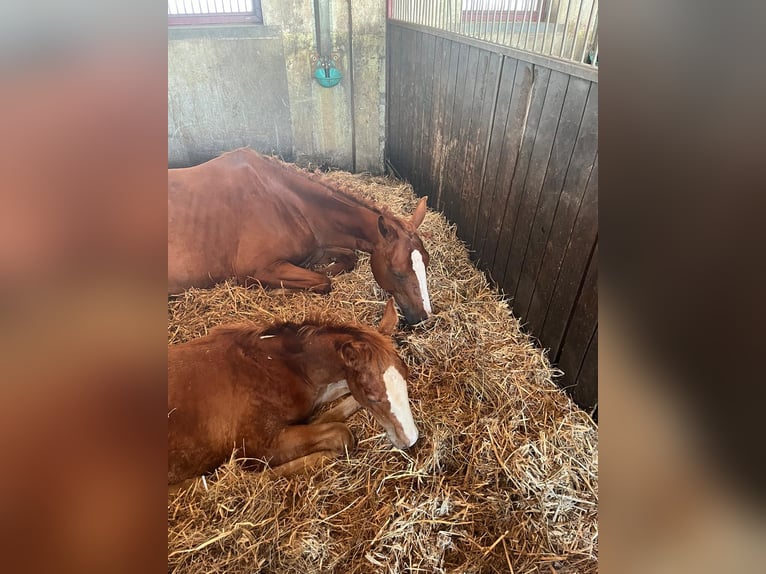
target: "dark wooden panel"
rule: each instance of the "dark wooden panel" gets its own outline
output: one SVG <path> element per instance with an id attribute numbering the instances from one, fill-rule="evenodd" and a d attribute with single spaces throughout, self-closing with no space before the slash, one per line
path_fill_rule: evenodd
<path id="1" fill-rule="evenodd" d="M 510 294 L 504 279 L 507 270 L 508 258 L 511 248 L 515 226 L 522 204 L 524 184 L 531 160 L 549 81 L 551 71 L 543 68 L 532 68 L 533 78 L 530 94 L 525 102 L 524 112 L 519 123 L 508 123 L 507 131 L 520 133 L 519 149 L 511 176 L 510 187 L 505 194 L 505 202 L 496 204 L 503 214 L 498 230 L 497 248 L 491 264 L 492 275 L 504 291 Z M 521 69 L 517 73 L 518 80 Z"/>
<path id="2" fill-rule="evenodd" d="M 405 34 L 402 40 L 403 62 L 403 88 L 401 113 L 403 145 L 403 152 L 400 158 L 400 162 L 402 173 L 408 181 L 412 181 L 413 166 L 411 144 L 413 136 L 413 127 L 415 119 L 416 106 L 413 105 L 414 99 L 414 89 L 417 84 L 414 80 L 415 75 L 416 47 L 417 40 L 420 36 L 409 29 L 410 34 Z"/>
<path id="3" fill-rule="evenodd" d="M 439 183 L 437 197 L 437 209 L 441 211 L 444 209 L 444 200 L 448 192 L 448 176 L 450 164 L 450 151 L 452 143 L 452 128 L 454 121 L 454 104 L 458 80 L 456 72 L 458 68 L 461 44 L 454 42 L 450 42 L 450 56 L 447 70 L 443 70 L 443 75 L 446 71 L 445 101 L 441 109 L 443 114 L 439 146 Z"/>
<path id="4" fill-rule="evenodd" d="M 409 61 L 408 84 L 410 91 L 410 95 L 407 101 L 411 120 L 408 126 L 408 140 L 415 147 L 407 153 L 408 178 L 412 184 L 416 194 L 421 183 L 420 144 L 422 119 L 423 115 L 423 102 L 425 83 L 423 49 L 424 38 L 426 34 L 415 34 L 412 43 L 414 47 L 408 54 Z"/>
<path id="5" fill-rule="evenodd" d="M 473 257 L 512 301 L 514 312 L 522 315 L 528 329 L 550 350 L 549 356 L 566 373 L 561 382 L 583 406 L 595 405 L 597 378 L 597 266 L 598 92 L 595 78 L 567 74 L 563 69 L 492 48 L 489 44 L 468 41 L 430 29 L 389 24 L 386 155 L 396 172 L 412 183 L 417 194 L 429 196 L 429 207 L 443 211 L 473 252 Z"/>
<path id="6" fill-rule="evenodd" d="M 392 149 L 394 152 L 392 155 L 392 163 L 396 166 L 398 170 L 402 170 L 402 157 L 405 152 L 406 146 L 403 130 L 406 123 L 404 117 L 406 110 L 404 95 L 406 82 L 407 80 L 404 76 L 404 71 L 406 59 L 406 53 L 404 49 L 404 32 L 399 27 L 398 32 L 392 40 L 396 43 L 395 52 L 396 50 L 395 64 L 392 68 L 392 73 L 395 83 L 393 88 L 396 95 L 397 103 L 394 110 L 395 114 L 392 122 L 395 127 L 396 133 L 396 137 L 392 139 Z"/>
<path id="7" fill-rule="evenodd" d="M 430 166 L 431 151 L 432 147 L 431 140 L 431 122 L 433 103 L 433 79 L 436 75 L 435 54 L 436 37 L 429 35 L 424 35 L 423 42 L 423 53 L 421 70 L 422 76 L 421 82 L 423 86 L 422 99 L 418 104 L 422 107 L 417 147 L 414 151 L 417 158 L 416 162 L 420 170 L 415 191 L 420 196 L 429 194 L 431 177 Z"/>
<path id="8" fill-rule="evenodd" d="M 433 103 L 430 123 L 431 125 L 429 148 L 429 168 L 430 180 L 428 184 L 428 205 L 433 209 L 437 209 L 439 192 L 441 160 L 441 144 L 444 127 L 444 108 L 447 86 L 449 79 L 449 64 L 451 41 L 438 37 L 434 55 L 435 60 L 434 64 L 433 91 L 432 97 Z"/>
<path id="9" fill-rule="evenodd" d="M 486 180 L 479 211 L 479 222 L 477 226 L 477 238 L 482 227 L 482 241 L 476 245 L 480 251 L 476 255 L 494 279 L 498 278 L 492 266 L 501 236 L 503 221 L 524 133 L 524 127 L 532 93 L 534 73 L 532 65 L 505 57 L 501 82 L 498 94 L 498 112 L 495 117 L 495 124 L 487 162 L 487 174 L 494 174 L 494 178 Z M 506 104 L 508 108 L 504 124 L 499 111 Z M 493 167 L 496 161 L 498 167 Z"/>
<path id="10" fill-rule="evenodd" d="M 506 266 L 506 271 L 502 284 L 507 294 L 514 298 L 514 311 L 515 309 L 515 296 L 536 210 L 554 142 L 558 123 L 570 78 L 565 74 L 553 71 L 551 74 L 546 93 L 539 124 L 536 131 L 533 148 L 524 182 L 523 196 L 519 207 Z"/>
<path id="11" fill-rule="evenodd" d="M 459 206 L 458 202 L 459 194 L 459 178 L 463 168 L 462 161 L 465 145 L 464 133 L 466 128 L 466 107 L 469 113 L 473 95 L 474 82 L 469 80 L 469 74 L 472 73 L 475 79 L 475 65 L 478 54 L 477 49 L 460 43 L 457 67 L 451 71 L 456 74 L 456 87 L 454 97 L 451 128 L 448 140 L 448 163 L 445 174 L 444 214 L 451 221 L 455 221 Z"/>
<path id="12" fill-rule="evenodd" d="M 579 372 L 576 376 L 568 377 L 569 381 L 570 391 L 575 402 L 588 411 L 594 411 L 598 404 L 598 328 L 596 328 L 589 345 Z"/>
<path id="13" fill-rule="evenodd" d="M 530 231 L 526 249 L 519 275 L 518 285 L 514 298 L 514 309 L 519 317 L 528 322 L 528 313 L 552 224 L 564 185 L 565 178 L 575 146 L 589 90 L 590 82 L 577 78 L 570 78 L 555 133 L 555 137 Z"/>
<path id="14" fill-rule="evenodd" d="M 526 316 L 526 322 L 531 332 L 540 333 L 559 279 L 563 260 L 573 232 L 576 219 L 582 205 L 585 191 L 595 160 L 598 149 L 598 84 L 591 84 L 588 97 L 574 150 L 545 249 L 544 257 L 539 274 L 535 282 L 534 292 L 529 310 Z M 596 223 L 594 218 L 587 224 L 594 227 Z"/>
<path id="15" fill-rule="evenodd" d="M 588 347 L 597 328 L 598 316 L 598 305 L 597 301 L 598 293 L 597 279 L 598 273 L 598 250 L 596 245 L 590 260 L 587 273 L 582 283 L 574 310 L 563 340 L 560 356 L 556 362 L 564 373 L 564 384 L 573 384 L 576 380 L 584 361 Z"/>
<path id="16" fill-rule="evenodd" d="M 477 210 L 477 220 L 471 240 L 475 253 L 476 260 L 481 264 L 485 264 L 484 251 L 487 240 L 487 223 L 493 210 L 495 195 L 495 188 L 504 158 L 502 157 L 503 145 L 512 97 L 517 61 L 507 58 L 500 58 L 500 75 L 497 90 L 493 116 L 491 122 L 487 153 L 481 186 L 481 193 Z"/>
<path id="17" fill-rule="evenodd" d="M 474 47 L 469 47 L 469 57 L 467 63 L 466 78 L 462 98 L 460 102 L 461 122 L 455 148 L 454 170 L 451 179 L 453 190 L 447 205 L 450 220 L 457 225 L 458 235 L 463 239 L 465 234 L 464 211 L 466 206 L 463 185 L 463 181 L 467 171 L 466 158 L 471 143 L 473 114 L 477 99 L 486 71 L 486 59 L 483 69 L 481 65 L 481 56 L 484 51 Z"/>
<path id="18" fill-rule="evenodd" d="M 465 163 L 466 168 L 463 178 L 462 188 L 463 192 L 463 227 L 461 238 L 468 242 L 472 242 L 478 216 L 478 211 L 481 199 L 483 175 L 487 156 L 490 131 L 497 100 L 498 85 L 502 58 L 496 54 L 483 51 L 480 55 L 480 69 L 485 70 L 478 95 L 475 99 L 472 120 L 472 125 Z"/>
<path id="19" fill-rule="evenodd" d="M 550 350 L 551 359 L 556 361 L 560 353 L 562 340 L 574 308 L 583 278 L 587 268 L 590 254 L 597 240 L 598 228 L 598 156 L 596 156 L 585 191 L 566 249 L 559 274 L 554 287 L 550 305 L 541 329 L 537 335 Z"/>
<path id="20" fill-rule="evenodd" d="M 455 165 L 456 169 L 452 180 L 454 187 L 452 210 L 453 214 L 451 220 L 457 225 L 458 235 L 465 240 L 467 233 L 465 217 L 468 206 L 465 182 L 471 169 L 468 158 L 476 142 L 475 140 L 478 123 L 477 117 L 480 113 L 487 72 L 488 52 L 477 48 L 470 48 L 464 96 L 462 103 L 462 116 L 461 128 L 456 149 Z"/>

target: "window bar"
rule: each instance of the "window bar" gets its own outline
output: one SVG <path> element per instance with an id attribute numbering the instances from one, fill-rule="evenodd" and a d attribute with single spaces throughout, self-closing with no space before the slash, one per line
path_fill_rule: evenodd
<path id="1" fill-rule="evenodd" d="M 520 0 L 514 0 L 511 20 L 510 27 L 510 35 L 508 41 L 508 46 L 515 47 L 514 37 L 516 26 L 517 19 L 518 5 Z"/>
<path id="2" fill-rule="evenodd" d="M 587 51 L 591 38 L 591 34 L 593 30 L 593 19 L 595 8 L 597 4 L 597 0 L 592 0 L 591 8 L 587 23 L 587 26 L 584 39 L 582 52 L 579 59 L 581 63 L 585 61 L 585 55 Z"/>
<path id="3" fill-rule="evenodd" d="M 524 33 L 525 24 L 528 24 L 528 20 L 529 8 L 528 9 L 529 0 L 523 0 L 522 20 L 518 35 L 516 47 L 523 49 L 522 41 Z"/>
<path id="4" fill-rule="evenodd" d="M 461 34 L 465 34 L 465 20 L 463 16 L 463 7 L 462 2 L 460 2 L 459 11 L 459 23 L 458 32 Z"/>
<path id="5" fill-rule="evenodd" d="M 490 24 L 490 18 L 494 18 L 495 12 L 492 8 L 492 2 L 488 0 L 487 5 L 487 10 L 484 14 L 484 40 L 488 40 L 492 34 L 492 27 Z"/>
<path id="6" fill-rule="evenodd" d="M 503 33 L 502 44 L 507 46 L 507 42 L 506 42 L 508 30 L 510 26 L 510 17 L 512 10 L 512 6 L 515 7 L 515 0 L 511 0 L 508 4 L 508 8 L 505 15 L 505 24 L 503 28 Z M 505 6 L 505 1 L 503 5 Z"/>
<path id="7" fill-rule="evenodd" d="M 530 3 L 528 12 L 528 16 L 527 29 L 524 42 L 524 48 L 526 51 L 528 42 L 532 21 L 533 13 L 536 2 L 536 0 L 530 0 Z"/>
<path id="8" fill-rule="evenodd" d="M 567 7 L 564 20 L 564 27 L 562 37 L 562 41 L 559 52 L 558 57 L 562 57 L 563 52 L 565 43 L 567 38 L 567 29 L 569 12 L 570 10 L 571 0 L 567 0 Z"/>
<path id="9" fill-rule="evenodd" d="M 485 13 L 485 4 L 486 0 L 481 0 L 478 11 L 473 9 L 471 16 L 470 25 L 471 35 L 477 38 L 481 37 L 481 30 L 483 22 L 483 17 Z"/>
<path id="10" fill-rule="evenodd" d="M 494 32 L 493 36 L 495 37 L 494 42 L 499 45 L 500 41 L 500 33 L 501 21 L 503 17 L 503 7 L 505 4 L 505 0 L 500 1 L 500 5 L 493 15 L 492 22 L 492 29 Z"/>
<path id="11" fill-rule="evenodd" d="M 594 53 L 591 65 L 594 67 L 597 67 L 598 56 L 599 50 L 598 46 L 598 42 L 596 40 Z"/>
<path id="12" fill-rule="evenodd" d="M 524 31 L 524 27 L 526 22 L 527 12 L 528 14 L 527 6 L 528 0 L 523 0 L 521 14 L 522 18 L 521 23 L 515 45 L 518 48 L 522 48 L 521 44 Z"/>
<path id="13" fill-rule="evenodd" d="M 553 10 L 553 4 L 554 0 L 547 0 L 547 8 L 546 21 L 544 33 L 540 53 L 545 53 L 546 47 L 545 49 L 549 29 L 550 25 L 550 17 Z"/>
<path id="14" fill-rule="evenodd" d="M 581 21 L 582 11 L 582 7 L 585 0 L 580 0 L 575 27 L 569 58 L 571 60 L 573 60 L 576 45 Z M 584 44 L 587 39 L 587 37 L 583 37 Z"/>

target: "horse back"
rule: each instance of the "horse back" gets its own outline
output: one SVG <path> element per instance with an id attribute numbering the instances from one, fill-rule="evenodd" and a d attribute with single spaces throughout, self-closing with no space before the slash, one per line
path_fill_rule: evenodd
<path id="1" fill-rule="evenodd" d="M 248 344 L 247 329 L 215 330 L 208 336 L 186 343 L 170 346 L 168 350 L 168 428 L 169 479 L 203 473 L 227 460 L 234 448 L 246 447 L 245 456 L 257 458 L 267 451 L 270 442 L 280 429 L 310 413 L 313 398 L 291 368 L 258 346 Z"/>
<path id="2" fill-rule="evenodd" d="M 243 148 L 222 155 L 203 164 L 189 168 L 173 169 L 168 171 L 168 253 L 169 293 L 178 293 L 191 286 L 207 287 L 231 277 L 241 281 L 244 277 L 277 261 L 298 263 L 318 245 L 304 214 L 306 206 L 287 170 L 250 149 Z"/>

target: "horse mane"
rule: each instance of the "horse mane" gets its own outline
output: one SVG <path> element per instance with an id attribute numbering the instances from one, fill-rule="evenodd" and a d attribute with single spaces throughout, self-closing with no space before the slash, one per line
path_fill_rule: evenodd
<path id="1" fill-rule="evenodd" d="M 284 337 L 296 339 L 296 344 L 312 337 L 326 334 L 333 335 L 346 335 L 363 340 L 380 352 L 388 352 L 391 347 L 391 340 L 373 328 L 359 324 L 344 323 L 316 316 L 307 319 L 301 322 L 287 321 L 281 321 L 269 324 L 249 323 L 240 323 L 217 326 L 210 330 L 210 335 L 227 336 L 231 337 L 234 343 L 243 348 L 249 348 L 263 339 L 275 337 Z M 295 351 L 296 353 L 303 345 L 297 344 Z"/>

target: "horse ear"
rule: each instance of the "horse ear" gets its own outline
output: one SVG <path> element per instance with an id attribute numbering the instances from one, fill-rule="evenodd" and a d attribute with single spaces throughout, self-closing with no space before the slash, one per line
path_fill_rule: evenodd
<path id="1" fill-rule="evenodd" d="M 394 306 L 394 302 L 393 298 L 389 298 L 386 305 L 384 312 L 378 327 L 380 333 L 388 336 L 392 335 L 398 322 L 398 316 Z"/>
<path id="2" fill-rule="evenodd" d="M 380 233 L 383 238 L 390 239 L 396 239 L 397 236 L 394 228 L 386 224 L 383 216 L 381 214 L 378 219 L 378 228 Z"/>
<path id="3" fill-rule="evenodd" d="M 356 341 L 348 341 L 340 345 L 338 349 L 339 354 L 346 365 L 354 368 L 358 368 L 370 360 L 369 351 L 366 344 Z"/>
<path id="4" fill-rule="evenodd" d="M 426 203 L 427 201 L 427 196 L 423 196 L 418 203 L 411 217 L 410 223 L 414 228 L 418 228 L 424 219 L 427 209 Z"/>

